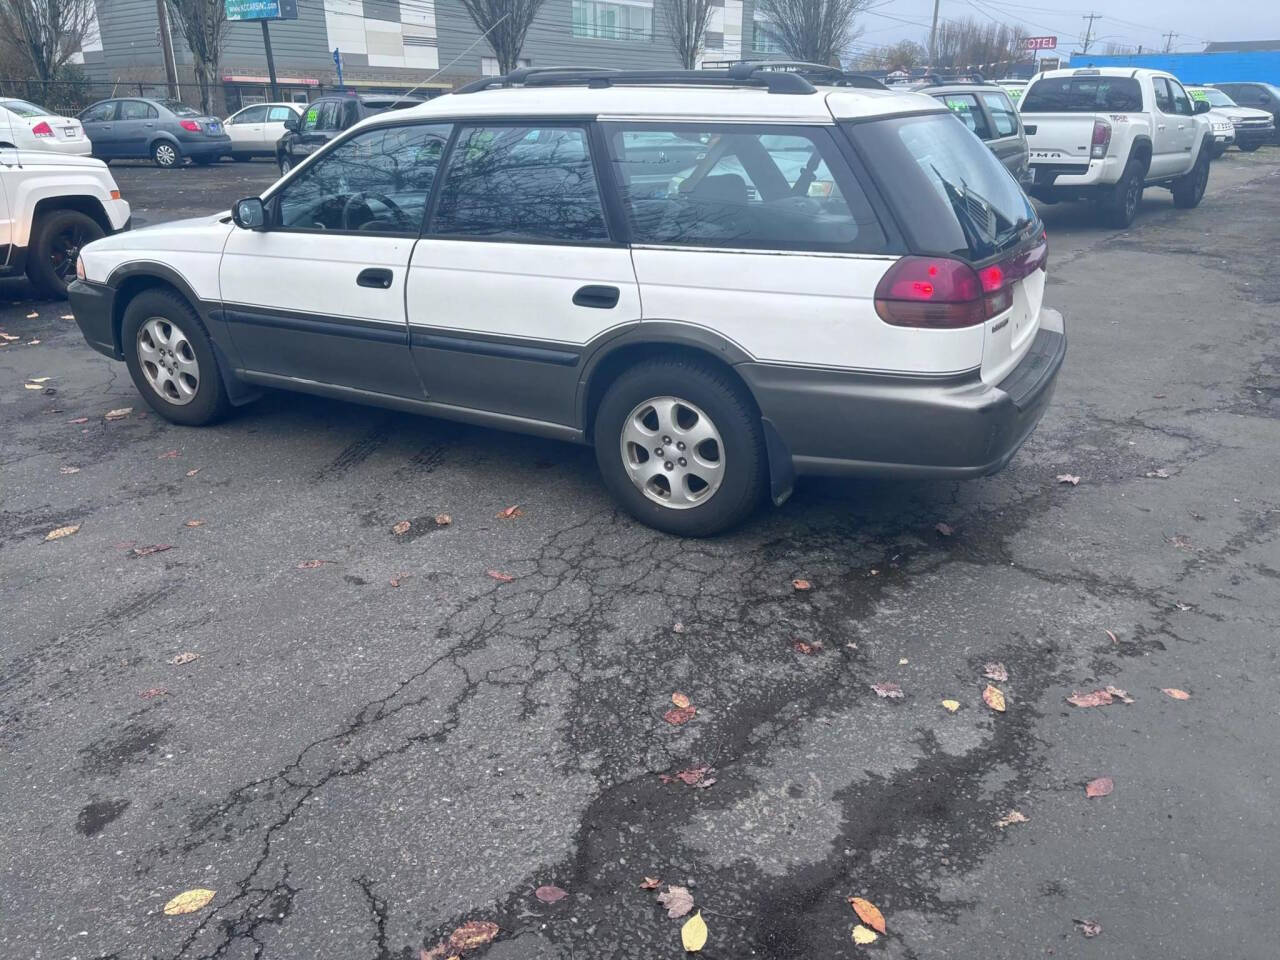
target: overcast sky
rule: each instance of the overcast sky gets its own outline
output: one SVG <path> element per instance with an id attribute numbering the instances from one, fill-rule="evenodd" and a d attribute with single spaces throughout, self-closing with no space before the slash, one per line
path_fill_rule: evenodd
<path id="1" fill-rule="evenodd" d="M 1088 23 L 1081 18 L 1090 12 L 1102 15 L 1094 24 L 1094 35 L 1098 42 L 1089 48 L 1098 53 L 1106 43 L 1113 42 L 1163 51 L 1165 40 L 1162 35 L 1172 30 L 1177 33 L 1172 49 L 1182 52 L 1200 51 L 1208 40 L 1280 39 L 1280 0 L 1097 0 L 1092 4 L 1084 0 L 941 0 L 940 19 L 973 17 L 982 20 L 1002 20 L 1023 26 L 1031 35 L 1057 35 L 1059 51 L 1076 51 Z M 903 39 L 926 42 L 934 0 L 871 0 L 870 8 L 858 19 L 865 29 L 850 52 Z"/>

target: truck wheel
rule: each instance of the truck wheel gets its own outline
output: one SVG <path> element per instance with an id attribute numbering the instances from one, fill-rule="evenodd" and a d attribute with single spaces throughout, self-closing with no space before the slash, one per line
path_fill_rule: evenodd
<path id="1" fill-rule="evenodd" d="M 175 291 L 164 289 L 147 289 L 131 300 L 125 309 L 122 326 L 122 344 L 128 369 L 137 388 L 149 405 L 165 419 L 178 424 L 197 426 L 214 422 L 226 415 L 231 407 L 209 337 L 197 315 L 188 302 Z"/>
<path id="2" fill-rule="evenodd" d="M 673 357 L 643 361 L 620 375 L 605 393 L 596 415 L 593 436 L 597 460 L 604 482 L 617 501 L 640 522 L 675 535 L 697 537 L 715 535 L 741 522 L 759 506 L 766 488 L 767 461 L 759 414 L 746 390 L 729 375 L 704 363 Z"/>
<path id="3" fill-rule="evenodd" d="M 40 217 L 34 227 L 27 272 L 30 280 L 42 293 L 56 299 L 64 299 L 67 294 L 67 287 L 76 277 L 76 261 L 82 246 L 105 235 L 102 227 L 88 215 L 75 210 L 57 210 Z"/>
<path id="4" fill-rule="evenodd" d="M 1210 161 L 1208 152 L 1203 146 L 1194 168 L 1187 174 L 1174 180 L 1171 188 L 1175 207 L 1185 209 L 1197 207 L 1205 193 L 1210 171 Z"/>
<path id="5" fill-rule="evenodd" d="M 1135 218 L 1141 202 L 1146 172 L 1146 166 L 1140 158 L 1130 158 L 1121 177 L 1108 194 L 1099 200 L 1098 211 L 1101 219 L 1106 226 L 1123 229 L 1131 225 Z"/>
<path id="6" fill-rule="evenodd" d="M 287 155 L 282 155 L 278 160 L 280 175 L 283 176 L 289 173 L 293 166 L 292 158 Z"/>

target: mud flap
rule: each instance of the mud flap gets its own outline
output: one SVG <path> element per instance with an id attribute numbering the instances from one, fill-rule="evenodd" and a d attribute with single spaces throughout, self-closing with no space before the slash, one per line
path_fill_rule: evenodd
<path id="1" fill-rule="evenodd" d="M 257 387 L 245 383 L 235 375 L 234 368 L 217 342 L 210 338 L 211 345 L 219 368 L 229 401 L 235 406 L 246 405 L 262 396 L 262 390 Z"/>
<path id="2" fill-rule="evenodd" d="M 761 422 L 765 440 L 770 479 L 770 497 L 775 506 L 781 506 L 792 495 L 795 479 L 795 473 L 791 453 L 773 423 L 767 418 L 762 418 Z"/>

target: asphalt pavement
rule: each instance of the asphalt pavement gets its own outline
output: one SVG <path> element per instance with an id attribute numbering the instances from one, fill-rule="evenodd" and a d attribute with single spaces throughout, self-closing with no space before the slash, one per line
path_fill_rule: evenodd
<path id="1" fill-rule="evenodd" d="M 468 920 L 496 923 L 496 939 L 463 954 L 481 960 L 684 957 L 680 926 L 656 902 L 671 883 L 687 887 L 709 930 L 706 958 L 1275 958 L 1280 847 L 1280 545 L 1280 273 L 1280 149 L 1218 160 L 1199 210 L 1174 210 L 1167 191 L 1151 189 L 1132 230 L 1105 231 L 1072 204 L 1043 208 L 1051 246 L 1047 303 L 1065 314 L 1071 346 L 1051 408 L 1035 434 L 1003 474 L 971 482 L 802 482 L 791 501 L 717 540 L 681 541 L 637 525 L 611 505 L 585 448 L 298 395 L 271 394 L 214 428 L 180 429 L 149 412 L 123 368 L 86 347 L 64 303 L 34 301 L 23 282 L 0 283 L 0 330 L 18 339 L 0 348 L 0 809 L 0 958 L 416 959 Z M 119 162 L 111 168 L 140 222 L 215 212 L 273 179 L 267 162 L 167 171 Z M 866 897 L 884 913 L 887 931 L 872 945 L 854 945 L 850 896 Z M 207 908 L 167 917 L 165 902 L 191 888 L 214 891 Z M 1065 698 L 1113 687 L 1111 704 L 1077 708 Z M 681 725 L 663 718 L 682 692 L 696 712 Z M 989 683 L 1006 697 L 1002 713 L 982 700 Z M 555 904 L 534 896 L 543 884 L 568 892 Z M 1095 779 L 1110 778 L 1110 795 L 1086 797 Z"/>

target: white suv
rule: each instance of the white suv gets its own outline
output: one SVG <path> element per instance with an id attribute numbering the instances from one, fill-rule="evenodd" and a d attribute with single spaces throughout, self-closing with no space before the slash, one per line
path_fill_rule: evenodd
<path id="1" fill-rule="evenodd" d="M 71 296 L 75 315 L 91 346 L 127 364 L 139 390 L 157 411 L 176 423 L 204 425 L 264 387 L 293 389 L 594 445 L 606 486 L 631 513 L 659 529 L 686 535 L 711 535 L 745 518 L 767 494 L 781 504 L 798 474 L 973 478 L 1005 466 L 1045 411 L 1066 346 L 1061 316 L 1043 308 L 1047 247 L 1042 226 L 1018 185 L 980 141 L 932 97 L 879 90 L 814 88 L 803 76 L 747 66 L 726 71 L 646 72 L 524 70 L 358 124 L 270 188 L 224 214 L 140 230 L 90 245 Z"/>

